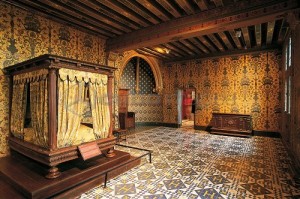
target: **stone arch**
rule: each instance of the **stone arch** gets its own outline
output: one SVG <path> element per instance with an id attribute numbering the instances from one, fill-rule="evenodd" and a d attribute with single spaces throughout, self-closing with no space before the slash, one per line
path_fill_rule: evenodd
<path id="1" fill-rule="evenodd" d="M 118 80 L 119 83 L 123 72 L 128 62 L 134 57 L 139 57 L 145 60 L 150 66 L 154 76 L 156 88 L 155 89 L 157 93 L 160 93 L 162 91 L 163 85 L 161 72 L 159 67 L 159 63 L 157 59 L 140 54 L 134 51 L 129 52 L 131 53 L 126 53 L 121 61 L 119 70 L 120 72 L 117 80 Z"/>

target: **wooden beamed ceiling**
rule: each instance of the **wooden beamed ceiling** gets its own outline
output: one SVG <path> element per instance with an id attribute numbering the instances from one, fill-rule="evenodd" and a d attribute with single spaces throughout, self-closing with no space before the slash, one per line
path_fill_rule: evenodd
<path id="1" fill-rule="evenodd" d="M 106 51 L 121 52 L 128 50 L 135 50 L 140 53 L 160 58 L 166 61 L 183 60 L 242 51 L 246 49 L 251 50 L 278 47 L 281 45 L 288 30 L 288 25 L 286 21 L 286 14 L 293 10 L 299 9 L 299 4 L 297 0 L 6 0 L 7 2 L 38 13 L 51 18 L 65 24 L 71 25 L 77 28 L 84 29 L 101 37 L 107 40 Z"/>

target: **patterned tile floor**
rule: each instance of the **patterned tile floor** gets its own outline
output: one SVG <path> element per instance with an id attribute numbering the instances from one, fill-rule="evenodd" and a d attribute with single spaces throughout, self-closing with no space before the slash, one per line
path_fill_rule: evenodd
<path id="1" fill-rule="evenodd" d="M 234 199 L 243 198 L 257 199 L 264 198 L 274 198 L 278 199 L 285 198 L 300 198 L 300 190 L 296 188 L 294 183 L 288 171 L 290 160 L 287 153 L 282 144 L 281 140 L 277 138 L 258 137 L 244 138 L 226 136 L 212 135 L 204 131 L 198 131 L 187 129 L 177 129 L 162 127 L 159 127 L 128 135 L 127 140 L 121 143 L 124 144 L 153 150 L 153 161 L 151 165 L 144 157 L 141 165 L 109 181 L 106 189 L 101 185 L 81 195 L 82 199 L 89 198 L 126 199 L 130 198 L 135 199 L 147 199 L 184 198 L 191 199 L 195 198 L 208 199 L 230 198 Z M 137 155 L 141 153 L 140 151 L 118 147 L 118 149 L 125 150 Z"/>

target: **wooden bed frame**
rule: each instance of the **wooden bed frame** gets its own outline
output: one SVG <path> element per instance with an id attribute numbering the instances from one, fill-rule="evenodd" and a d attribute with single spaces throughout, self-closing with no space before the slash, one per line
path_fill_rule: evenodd
<path id="1" fill-rule="evenodd" d="M 10 148 L 34 160 L 50 167 L 46 176 L 48 178 L 55 178 L 59 176 L 60 172 L 57 167 L 58 164 L 81 157 L 78 146 L 73 146 L 61 148 L 57 148 L 57 107 L 58 103 L 57 98 L 57 91 L 58 93 L 57 83 L 58 69 L 63 68 L 103 74 L 108 76 L 108 81 L 107 85 L 110 116 L 110 125 L 108 137 L 94 141 L 98 146 L 102 153 L 107 157 L 114 157 L 114 146 L 116 143 L 116 139 L 112 133 L 112 88 L 114 68 L 107 66 L 94 64 L 58 56 L 52 55 L 43 55 L 36 58 L 8 67 L 5 69 L 11 78 L 10 91 L 10 113 L 11 115 L 12 97 L 12 83 L 14 75 L 21 74 L 37 70 L 44 69 L 48 69 L 48 132 L 49 130 L 48 141 L 49 148 L 44 148 L 28 142 L 13 136 L 10 129 L 9 144 Z M 80 145 L 87 144 L 84 143 Z"/>

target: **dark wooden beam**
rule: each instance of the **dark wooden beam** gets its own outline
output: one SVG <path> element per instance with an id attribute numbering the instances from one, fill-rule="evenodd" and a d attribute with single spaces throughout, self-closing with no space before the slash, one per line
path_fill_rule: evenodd
<path id="1" fill-rule="evenodd" d="M 261 24 L 257 24 L 256 26 L 255 24 L 255 34 L 256 42 L 256 46 L 260 47 L 261 45 L 262 38 L 261 34 L 262 36 L 261 31 Z"/>
<path id="2" fill-rule="evenodd" d="M 198 53 L 196 53 L 183 44 L 179 41 L 176 41 L 171 43 L 180 49 L 184 52 L 191 56 L 191 55 L 195 55 Z"/>
<path id="3" fill-rule="evenodd" d="M 100 3 L 105 6 L 106 6 L 122 15 L 126 18 L 128 18 L 133 21 L 137 22 L 142 27 L 148 27 L 149 25 L 146 21 L 133 14 L 127 9 L 123 8 L 125 7 L 120 7 L 117 5 L 113 3 L 115 2 L 108 0 L 94 0 Z"/>
<path id="4" fill-rule="evenodd" d="M 117 0 L 117 1 L 133 11 L 134 12 L 138 14 L 147 20 L 154 24 L 156 24 L 160 23 L 160 21 L 156 19 L 143 10 L 134 3 L 136 1 L 124 0 Z"/>
<path id="5" fill-rule="evenodd" d="M 271 21 L 273 22 L 268 22 L 267 35 L 267 45 L 270 45 L 272 42 L 274 30 L 275 24 L 276 21 Z"/>
<path id="6" fill-rule="evenodd" d="M 187 38 L 199 36 L 207 34 L 211 34 L 215 32 L 230 30 L 266 22 L 281 18 L 283 18 L 286 11 L 297 7 L 298 5 L 295 0 L 280 0 L 276 1 L 266 0 L 258 0 L 250 4 L 246 4 L 243 2 L 237 2 L 236 4 L 225 7 L 221 7 L 211 10 L 209 10 L 192 15 L 172 20 L 150 27 L 130 33 L 125 35 L 110 39 L 108 39 L 107 44 L 108 50 L 116 51 L 118 52 L 126 50 L 135 49 L 145 46 L 151 46 Z"/>
<path id="7" fill-rule="evenodd" d="M 242 47 L 240 41 L 236 35 L 236 34 L 234 30 L 230 30 L 228 31 L 231 37 L 238 49 L 241 49 Z"/>
<path id="8" fill-rule="evenodd" d="M 200 42 L 199 41 L 197 38 L 192 38 L 188 39 L 190 41 L 196 46 L 203 52 L 207 54 L 209 53 L 209 50 L 205 47 L 207 46 L 205 46 Z"/>
<path id="9" fill-rule="evenodd" d="M 139 29 L 139 25 L 135 22 L 129 19 L 122 17 L 121 16 L 121 15 L 114 14 L 114 13 L 110 11 L 110 9 L 104 6 L 96 1 L 92 0 L 78 0 L 83 4 L 84 4 L 97 12 L 102 14 L 103 15 L 121 23 L 130 28 L 134 30 L 135 30 Z"/>
<path id="10" fill-rule="evenodd" d="M 208 55 L 201 55 L 193 56 L 170 60 L 163 62 L 166 64 L 176 63 L 185 62 L 192 60 L 194 61 L 206 59 L 210 59 L 220 57 L 236 56 L 246 54 L 251 54 L 265 51 L 276 50 L 279 52 L 281 51 L 281 46 L 279 45 L 272 45 L 268 46 L 256 47 L 249 49 L 239 49 L 231 51 L 227 51 L 223 52 L 212 53 Z"/>
<path id="11" fill-rule="evenodd" d="M 242 27 L 241 30 L 242 28 L 243 37 L 247 48 L 251 48 L 250 36 L 249 35 L 248 27 Z"/>
<path id="12" fill-rule="evenodd" d="M 174 8 L 173 5 L 168 2 L 169 1 L 163 0 L 155 0 L 162 6 L 170 13 L 175 17 L 177 18 L 182 16 L 181 15 L 177 10 L 177 9 Z"/>
<path id="13" fill-rule="evenodd" d="M 205 0 L 194 0 L 194 1 L 198 6 L 201 10 L 202 11 L 208 10 L 208 8 L 205 2 Z"/>
<path id="14" fill-rule="evenodd" d="M 221 0 L 213 0 L 213 1 L 216 6 L 216 7 L 220 7 L 224 6 L 223 1 Z"/>
<path id="15" fill-rule="evenodd" d="M 202 54 L 203 52 L 196 47 L 197 46 L 194 46 L 192 42 L 191 42 L 187 39 L 183 40 L 179 40 L 179 41 L 190 49 L 197 54 Z"/>
<path id="16" fill-rule="evenodd" d="M 154 5 L 153 5 L 151 1 L 147 0 L 135 0 L 138 2 L 153 13 L 163 21 L 165 21 L 169 20 L 168 16 L 166 15 Z"/>
<path id="17" fill-rule="evenodd" d="M 162 45 L 166 46 L 168 49 L 172 49 L 171 50 L 176 52 L 177 53 L 181 56 L 183 57 L 189 54 L 185 52 L 180 49 L 176 46 L 171 43 L 167 43 Z"/>
<path id="18" fill-rule="evenodd" d="M 201 42 L 202 42 L 204 46 L 205 44 L 206 49 L 207 48 L 212 52 L 216 52 L 216 50 L 202 35 L 201 37 L 197 37 L 200 41 Z"/>
<path id="19" fill-rule="evenodd" d="M 188 1 L 184 0 L 176 0 L 176 1 L 181 8 L 189 15 L 194 14 L 194 12 L 193 8 L 189 5 Z"/>
<path id="20" fill-rule="evenodd" d="M 234 48 L 228 39 L 225 33 L 223 32 L 219 32 L 218 34 L 225 44 L 226 46 L 229 50 L 233 50 Z"/>
<path id="21" fill-rule="evenodd" d="M 212 42 L 219 50 L 219 51 L 223 52 L 221 51 L 225 51 L 225 50 L 223 46 L 215 36 L 214 34 L 209 34 L 211 35 L 207 35 L 208 37 Z"/>

